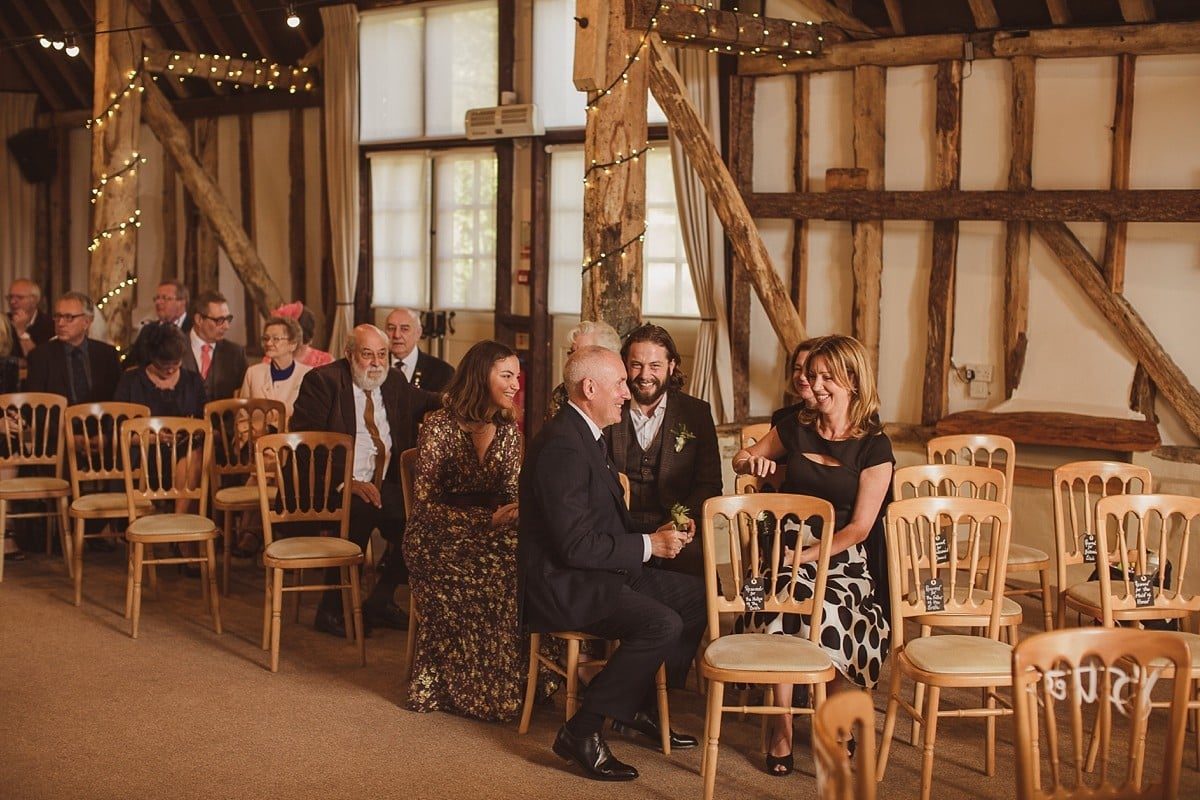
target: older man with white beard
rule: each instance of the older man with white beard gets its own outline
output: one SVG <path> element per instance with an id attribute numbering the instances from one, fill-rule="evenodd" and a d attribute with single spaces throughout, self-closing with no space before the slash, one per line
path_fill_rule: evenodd
<path id="1" fill-rule="evenodd" d="M 439 407 L 435 396 L 410 385 L 402 376 L 389 369 L 389 341 L 382 331 L 370 324 L 354 328 L 343 359 L 310 371 L 302 382 L 289 426 L 292 431 L 330 431 L 355 436 L 349 537 L 363 548 L 376 527 L 390 544 L 380 564 L 378 582 L 364 605 L 364 621 L 369 629 L 374 625 L 403 629 L 407 627 L 407 616 L 394 604 L 394 588 L 408 580 L 400 548 L 405 524 L 402 490 L 399 479 L 399 456 L 404 450 L 415 446 L 419 425 L 426 413 Z M 340 590 L 325 591 L 316 616 L 316 630 L 339 636 L 345 636 Z M 325 582 L 338 583 L 336 568 Z"/>

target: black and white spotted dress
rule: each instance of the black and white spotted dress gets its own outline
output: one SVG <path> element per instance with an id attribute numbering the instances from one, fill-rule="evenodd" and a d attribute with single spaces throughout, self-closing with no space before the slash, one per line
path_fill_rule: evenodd
<path id="1" fill-rule="evenodd" d="M 870 567 L 882 561 L 877 556 L 883 552 L 883 507 L 867 540 L 831 557 L 822 617 L 821 645 L 845 677 L 866 690 L 874 687 L 889 649 L 890 623 L 888 618 L 886 576 L 876 581 Z M 883 433 L 842 441 L 827 441 L 792 415 L 776 427 L 787 454 L 787 474 L 780 491 L 813 496 L 828 500 L 834 508 L 836 529 L 842 529 L 852 517 L 862 471 L 872 466 L 895 462 L 890 441 Z M 736 632 L 761 632 L 808 636 L 807 618 L 800 615 L 758 612 L 748 613 L 734 623 Z M 797 600 L 811 596 L 815 564 L 802 564 L 801 573 L 809 580 L 796 583 Z M 800 529 L 798 521 L 784 517 L 785 535 L 798 537 Z M 837 461 L 841 466 L 830 466 L 806 457 L 805 453 L 822 455 Z M 781 590 L 790 578 L 790 568 L 779 570 L 777 584 Z M 823 532 L 816 528 L 811 532 L 818 540 Z"/>

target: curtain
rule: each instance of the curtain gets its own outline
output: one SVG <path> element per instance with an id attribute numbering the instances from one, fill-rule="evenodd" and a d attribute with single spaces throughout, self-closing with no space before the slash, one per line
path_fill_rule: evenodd
<path id="1" fill-rule="evenodd" d="M 7 145 L 9 138 L 34 126 L 37 95 L 30 93 L 0 93 L 0 283 L 6 288 L 15 277 L 37 278 L 35 261 L 35 229 L 36 195 L 35 186 L 25 181 Z"/>
<path id="2" fill-rule="evenodd" d="M 329 351 L 337 356 L 341 354 L 353 327 L 354 315 L 353 302 L 355 293 L 359 252 L 360 220 L 358 153 L 359 128 L 358 109 L 359 100 L 358 15 L 355 5 L 345 4 L 320 8 L 324 28 L 323 61 L 324 118 L 326 129 L 326 182 L 330 219 L 331 247 L 336 293 L 336 312 L 330 331 Z"/>
<path id="3" fill-rule="evenodd" d="M 716 422 L 733 422 L 732 366 L 724 278 L 724 238 L 721 224 L 709 203 L 700 178 L 690 164 L 672 128 L 670 140 L 674 178 L 681 231 L 702 320 L 698 334 L 689 393 L 710 403 Z M 687 87 L 691 99 L 714 140 L 719 142 L 719 121 L 717 59 L 705 51 L 671 47 L 679 71 Z"/>

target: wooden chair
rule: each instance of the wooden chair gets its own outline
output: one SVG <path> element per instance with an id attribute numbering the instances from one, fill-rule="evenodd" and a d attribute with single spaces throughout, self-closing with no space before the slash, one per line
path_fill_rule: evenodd
<path id="1" fill-rule="evenodd" d="M 822 800 L 876 800 L 875 711 L 870 693 L 862 690 L 847 690 L 831 695 L 815 712 L 813 723 L 813 748 L 817 779 L 817 795 Z M 852 760 L 847 749 L 847 743 L 851 738 L 858 743 L 856 753 Z"/>
<path id="2" fill-rule="evenodd" d="M 119 443 L 120 430 L 125 420 L 150 417 L 150 408 L 140 404 L 111 402 L 69 406 L 64 413 L 67 441 L 66 455 L 69 467 L 72 501 L 69 508 L 69 517 L 74 520 L 73 542 L 74 570 L 74 605 L 81 606 L 85 540 L 92 538 L 122 538 L 121 532 L 112 531 L 89 534 L 85 533 L 87 520 L 119 520 L 128 518 L 128 500 L 125 492 L 108 491 L 110 483 L 124 480 L 124 470 Z M 138 498 L 139 514 L 146 515 L 153 512 L 152 502 Z M 84 491 L 87 486 L 98 487 L 99 491 Z M 133 470 L 139 479 L 141 470 Z"/>
<path id="3" fill-rule="evenodd" d="M 401 452 L 399 465 L 406 520 L 411 518 L 414 500 L 413 485 L 418 451 L 413 447 Z M 420 622 L 416 599 L 410 588 L 408 604 L 408 627 L 405 650 L 406 657 L 404 678 L 405 682 L 411 679 L 414 665 L 417 629 Z"/>
<path id="4" fill-rule="evenodd" d="M 772 705 L 725 707 L 724 702 L 725 685 L 733 682 L 763 685 L 794 684 L 813 686 L 816 708 L 825 699 L 825 685 L 835 676 L 835 665 L 820 644 L 821 620 L 832 538 L 829 534 L 821 538 L 812 591 L 805 600 L 795 600 L 795 588 L 806 580 L 798 563 L 780 569 L 784 551 L 784 516 L 795 515 L 804 524 L 820 519 L 821 531 L 834 531 L 833 507 L 822 499 L 800 495 L 759 493 L 718 497 L 707 500 L 702 511 L 701 530 L 705 570 L 709 641 L 701 660 L 701 671 L 707 683 L 706 746 L 702 763 L 705 800 L 711 800 L 714 791 L 722 713 L 736 709 L 767 716 L 811 712 Z M 768 613 L 802 614 L 810 619 L 808 638 L 761 633 L 721 634 L 720 618 L 721 613 L 745 614 L 747 610 L 745 587 L 752 578 L 765 582 L 760 611 Z M 727 540 L 731 564 L 729 580 L 718 583 L 718 536 Z M 747 518 L 753 526 L 761 515 L 772 521 L 770 534 L 756 530 L 744 545 L 741 531 Z"/>
<path id="5" fill-rule="evenodd" d="M 748 424 L 743 426 L 740 431 L 740 448 L 745 449 L 756 443 L 765 437 L 772 427 L 769 422 L 761 422 Z"/>
<path id="6" fill-rule="evenodd" d="M 1164 632 L 1123 629 L 1087 628 L 1037 634 L 1020 643 L 1013 652 L 1012 667 L 1017 774 L 1017 797 L 1023 800 L 1046 798 L 1178 798 L 1187 704 L 1187 681 L 1175 681 L 1169 703 L 1169 723 L 1150 726 L 1151 694 L 1156 682 L 1170 673 L 1185 674 L 1196 657 L 1181 639 Z M 1151 728 L 1164 739 L 1161 770 L 1152 783 L 1144 777 L 1145 743 Z M 1084 764 L 1089 738 L 1101 757 L 1098 774 Z"/>
<path id="7" fill-rule="evenodd" d="M 131 638 L 138 638 L 141 606 L 143 569 L 154 565 L 199 563 L 201 571 L 201 586 L 217 635 L 222 632 L 216 576 L 215 540 L 219 532 L 207 513 L 209 465 L 212 456 L 213 436 L 207 421 L 183 417 L 147 417 L 126 420 L 120 430 L 121 451 L 126 491 L 129 524 L 124 535 L 130 547 L 126 600 L 126 616 L 131 619 Z M 204 554 L 156 557 L 153 548 L 160 545 L 192 545 L 203 546 Z M 176 510 L 193 501 L 198 505 L 197 512 L 146 513 L 146 503 L 175 503 Z"/>
<path id="8" fill-rule="evenodd" d="M 1016 458 L 1015 444 L 1009 437 L 991 434 L 937 436 L 927 442 L 927 461 L 931 464 L 939 463 L 983 466 L 1001 469 L 1005 477 L 1005 490 L 1002 500 L 1011 510 Z M 1050 555 L 1042 549 L 1010 542 L 1008 574 L 1037 572 L 1039 584 L 1037 588 L 1008 588 L 1007 596 L 1026 595 L 1038 597 L 1042 603 L 1045 631 L 1054 629 L 1052 598 L 1049 579 L 1050 569 Z"/>
<path id="9" fill-rule="evenodd" d="M 278 672 L 283 593 L 342 589 L 346 636 L 357 643 L 362 666 L 366 663 L 359 573 L 364 557 L 361 547 L 348 539 L 355 440 L 349 435 L 324 432 L 294 432 L 259 436 L 254 447 L 265 546 L 262 559 L 266 572 L 262 648 L 270 651 L 270 671 Z M 286 587 L 282 584 L 285 570 L 323 569 L 332 567 L 341 569 L 341 581 L 334 585 L 309 585 L 302 582 Z M 277 527 L 294 523 L 329 526 L 336 529 L 336 535 L 277 538 Z"/>
<path id="10" fill-rule="evenodd" d="M 892 673 L 877 779 L 883 780 L 899 707 L 921 722 L 924 732 L 920 797 L 926 800 L 931 796 L 935 739 L 938 719 L 943 716 L 986 718 L 985 771 L 989 776 L 995 773 L 995 720 L 1012 710 L 997 707 L 996 687 L 1010 686 L 1012 647 L 999 639 L 1011 516 L 1008 507 L 1001 502 L 957 497 L 921 497 L 893 502 L 888 506 L 886 532 L 890 574 Z M 976 615 L 987 619 L 986 635 L 938 634 L 905 640 L 905 620 L 914 620 L 923 626 L 940 627 L 945 616 Z M 981 707 L 941 711 L 940 695 L 943 688 L 977 688 L 983 690 L 985 699 Z M 923 710 L 901 698 L 901 681 L 905 676 L 928 687 Z M 948 536 L 949 557 L 943 564 L 935 555 L 938 549 L 935 539 L 947 528 L 966 528 L 965 537 Z M 992 556 L 985 595 L 972 590 L 981 571 L 984 551 Z"/>
<path id="11" fill-rule="evenodd" d="M 1065 627 L 1068 606 L 1082 612 L 1089 606 L 1095 608 L 1090 602 L 1083 607 L 1075 606 L 1067 594 L 1072 587 L 1067 570 L 1073 566 L 1096 562 L 1099 556 L 1091 550 L 1089 537 L 1096 536 L 1095 509 L 1099 500 L 1112 494 L 1145 494 L 1151 492 L 1151 474 L 1149 468 L 1119 462 L 1097 461 L 1083 461 L 1065 464 L 1054 470 L 1052 493 L 1054 516 L 1058 603 L 1057 607 L 1057 627 Z M 1098 592 L 1097 587 L 1089 591 Z"/>
<path id="12" fill-rule="evenodd" d="M 235 399 L 206 402 L 203 414 L 212 427 L 215 440 L 209 480 L 213 512 L 222 514 L 221 535 L 224 541 L 222 561 L 222 593 L 228 596 L 233 551 L 238 530 L 235 522 L 241 514 L 259 510 L 259 494 L 254 468 L 253 442 L 260 436 L 270 432 L 286 432 L 287 410 L 282 401 L 266 399 Z"/>
<path id="13" fill-rule="evenodd" d="M 0 470 L 15 470 L 22 467 L 40 468 L 51 475 L 14 477 L 0 480 L 0 538 L 7 529 L 8 520 L 24 518 L 47 518 L 46 537 L 47 554 L 52 553 L 53 544 L 51 522 L 57 520 L 63 556 L 69 574 L 73 574 L 72 542 L 69 537 L 68 502 L 72 485 L 61 476 L 64 447 L 64 413 L 67 402 L 64 396 L 46 393 L 13 393 L 0 396 Z M 8 504 L 16 501 L 49 501 L 55 504 L 54 510 L 9 513 Z M 0 581 L 3 581 L 3 549 L 0 545 Z"/>

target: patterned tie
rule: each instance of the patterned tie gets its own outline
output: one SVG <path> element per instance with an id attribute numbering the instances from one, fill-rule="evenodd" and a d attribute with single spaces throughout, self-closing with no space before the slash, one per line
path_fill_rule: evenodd
<path id="1" fill-rule="evenodd" d="M 386 459 L 386 451 L 375 420 L 375 408 L 371 392 L 364 392 L 366 402 L 365 406 L 364 421 L 375 448 L 375 465 L 372 478 L 372 482 L 377 488 L 381 485 L 384 474 L 384 466 Z"/>
<path id="2" fill-rule="evenodd" d="M 213 345 L 206 343 L 202 345 L 200 368 L 200 374 L 206 381 L 211 368 L 212 358 L 212 353 Z"/>

